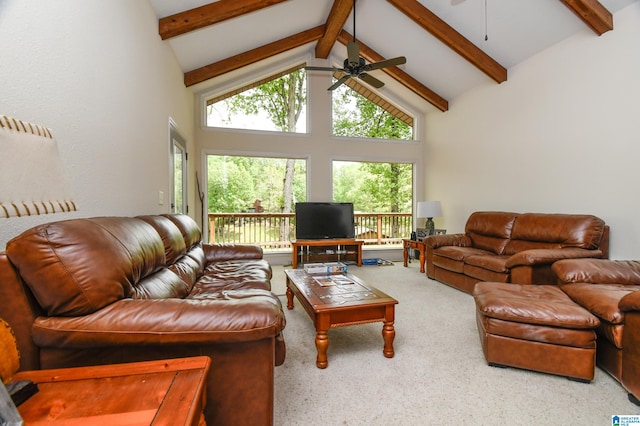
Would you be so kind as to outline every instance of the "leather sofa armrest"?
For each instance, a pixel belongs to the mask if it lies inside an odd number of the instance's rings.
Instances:
[[[204,299],[161,299],[145,300],[123,299],[89,315],[74,317],[37,317],[32,327],[32,337],[37,346],[59,348],[91,348],[136,345],[192,345],[256,341],[269,338],[275,338],[285,327],[285,317],[279,302],[265,291],[263,295],[253,291],[250,297],[236,297],[232,300]]]
[[[251,244],[203,244],[202,246],[204,251],[206,260],[208,263],[222,261],[248,259],[263,259],[263,250],[259,245]]]
[[[447,246],[453,246],[468,247],[472,246],[472,242],[468,235],[464,234],[445,234],[441,235],[435,235],[427,237],[424,241],[427,248],[435,249],[440,247]]]
[[[533,249],[521,251],[513,255],[506,261],[505,265],[508,269],[517,266],[525,266],[546,264],[550,264],[560,260],[567,259],[592,258],[601,258],[604,254],[599,250],[590,250],[579,248],[559,248],[557,249]]]
[[[640,285],[640,261],[597,259],[569,259],[559,261],[553,264],[552,268],[560,283],[570,283],[579,282],[609,284],[623,284]]]
[[[640,291],[636,291],[623,296],[618,305],[621,310],[625,312],[636,311],[640,311]]]
[[[435,277],[435,266],[433,263],[434,250],[440,247],[449,246],[469,247],[473,245],[470,238],[467,234],[445,234],[443,235],[436,235],[430,236],[424,239],[425,245],[425,253],[426,273],[428,277],[434,279]]]

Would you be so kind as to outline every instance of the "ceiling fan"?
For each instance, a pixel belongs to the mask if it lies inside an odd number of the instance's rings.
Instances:
[[[376,88],[384,86],[383,82],[372,76],[367,72],[374,70],[406,63],[406,58],[403,56],[367,64],[364,58],[360,54],[360,47],[356,40],[356,0],[353,1],[353,24],[354,30],[353,37],[353,41],[347,43],[347,50],[348,56],[344,61],[342,68],[332,67],[326,67],[306,66],[305,70],[317,70],[324,71],[341,72],[345,74],[338,81],[328,88],[330,92],[347,81],[348,79],[357,77]]]

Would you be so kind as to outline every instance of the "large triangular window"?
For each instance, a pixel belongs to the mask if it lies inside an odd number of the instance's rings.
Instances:
[[[277,74],[215,97],[206,100],[206,126],[242,129],[287,132],[306,133],[307,86],[304,65],[298,65]]]

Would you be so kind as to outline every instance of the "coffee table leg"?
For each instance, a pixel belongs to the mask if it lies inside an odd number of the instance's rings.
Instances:
[[[315,342],[317,350],[317,359],[316,364],[318,368],[323,369],[328,366],[327,351],[329,344],[328,334],[327,330],[317,330]]]
[[[288,285],[289,283],[287,282],[286,292],[287,302],[287,307],[290,311],[291,310],[294,308],[293,300],[293,296],[294,296],[293,292]],[[287,280],[288,282],[288,277]]]
[[[385,357],[390,358],[394,357],[394,352],[393,343],[395,336],[395,331],[394,327],[393,322],[385,322],[383,327],[382,334],[384,342],[383,353]]]
[[[384,346],[383,351],[384,356],[391,359],[394,355],[393,340],[394,342],[395,334],[394,324],[395,312],[394,305],[386,306],[384,325],[383,324],[382,334],[384,342]]]

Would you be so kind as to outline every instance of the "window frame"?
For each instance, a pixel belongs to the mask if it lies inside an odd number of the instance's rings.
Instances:
[[[272,134],[295,135],[308,135],[310,131],[309,128],[309,107],[310,103],[309,96],[310,95],[308,75],[305,74],[304,88],[306,96],[306,101],[300,119],[297,123],[297,128],[302,122],[304,127],[304,131],[296,131],[290,132],[277,130],[243,127],[209,125],[207,109],[209,105],[219,102],[276,79],[280,78],[305,67],[307,61],[298,61],[296,65],[269,71],[260,75],[264,76],[253,80],[248,83],[238,86],[225,87],[214,92],[207,92],[201,96],[202,116],[202,127],[205,129],[211,129],[238,132],[262,132]]]
[[[170,120],[170,133],[169,141],[170,149],[169,162],[170,184],[170,213],[180,213],[189,214],[188,203],[188,159],[187,144],[185,138],[180,134],[174,121]],[[180,208],[176,205],[177,194],[176,191],[176,171],[175,154],[177,149],[181,152],[181,175],[182,181],[181,188],[182,202]]]

